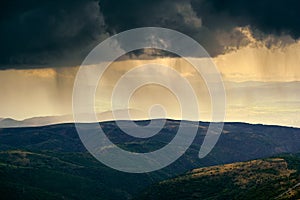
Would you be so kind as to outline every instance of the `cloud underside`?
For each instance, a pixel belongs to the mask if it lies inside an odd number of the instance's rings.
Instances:
[[[133,0],[101,0],[100,2],[92,0],[63,0],[58,2],[31,0],[23,1],[19,0],[1,1],[0,31],[0,69],[73,66],[79,65],[90,50],[100,42],[111,35],[133,28],[148,26],[164,27],[176,30],[186,34],[199,42],[209,52],[212,57],[247,46],[264,46],[268,48],[280,48],[295,42],[300,37],[300,14],[299,10],[300,2],[295,0],[284,2],[267,0],[262,2],[258,0],[248,1],[229,0],[225,3],[221,0],[192,0],[188,1],[174,0],[145,0],[141,1]],[[136,55],[149,53],[143,51]],[[167,55],[155,52],[161,56]]]

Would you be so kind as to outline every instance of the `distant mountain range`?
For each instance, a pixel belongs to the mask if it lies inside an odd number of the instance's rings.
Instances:
[[[0,128],[19,127],[32,127],[49,125],[67,123],[73,123],[74,121],[73,115],[62,115],[60,116],[49,116],[35,117],[22,120],[18,120],[10,118],[0,118]],[[130,109],[128,110],[116,110],[115,112],[118,116],[117,120],[129,120],[132,118],[133,120],[138,119],[148,119],[148,118],[147,114],[135,109]],[[113,115],[112,111],[105,111],[107,112],[98,113],[97,116],[98,120],[96,121],[111,121],[116,119]],[[82,114],[81,116],[85,118],[88,118],[89,114]],[[130,113],[130,118],[128,118],[127,113]],[[81,121],[84,122],[93,122],[91,121]]]
[[[54,116],[36,117],[23,120],[17,120],[10,118],[4,118],[0,119],[0,128],[18,127],[22,127],[41,126],[54,124],[61,123],[69,123],[73,122],[71,114],[70,116]]]
[[[8,199],[130,199],[142,194],[144,190],[152,184],[168,179],[196,168],[233,163],[268,157],[284,153],[295,153],[300,152],[300,129],[276,126],[254,125],[242,123],[225,123],[224,130],[217,144],[211,153],[203,159],[198,159],[198,153],[209,123],[199,122],[199,130],[194,142],[181,158],[166,168],[155,172],[143,174],[130,174],[121,172],[108,168],[96,160],[86,151],[77,134],[74,124],[62,124],[39,127],[7,128],[0,129],[0,185],[2,197]],[[121,131],[113,121],[99,123],[112,142],[124,149],[136,152],[149,152],[160,148],[168,143],[176,134],[180,121],[172,120],[167,120],[165,126],[157,135],[146,139],[134,138]],[[187,121],[183,121],[186,127],[195,125]],[[215,187],[216,182],[212,182],[208,187]],[[140,124],[146,124],[150,121],[139,121]],[[220,177],[220,185],[225,180]]]

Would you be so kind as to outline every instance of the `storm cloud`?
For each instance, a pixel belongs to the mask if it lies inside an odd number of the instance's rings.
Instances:
[[[102,15],[99,10],[99,5],[97,1],[76,0],[50,1],[42,1],[34,0],[28,1],[14,0],[12,1],[1,1],[0,38],[1,49],[0,62],[2,69],[9,68],[24,68],[47,67],[77,65],[93,46],[103,37],[105,37],[105,26]]]
[[[296,0],[285,1],[257,0],[250,1],[232,0],[225,1],[219,0],[112,0],[64,0],[60,1],[18,0],[7,0],[0,3],[1,8],[0,17],[0,54],[0,69],[21,68],[54,67],[79,65],[89,51],[100,42],[109,36],[129,29],[148,26],[155,26],[173,29],[186,34],[198,41],[213,57],[224,53],[254,43],[249,36],[269,47],[281,45],[292,42],[300,37],[300,2]]]
[[[258,29],[267,34],[273,34],[277,35],[286,34],[290,34],[294,38],[299,38],[300,34],[300,14],[299,10],[300,6],[300,1],[296,0],[279,1],[267,0],[254,0],[250,1],[236,0],[191,0],[194,10],[201,16],[205,24],[210,27],[217,26],[222,23],[229,24],[229,20],[233,26],[237,25],[240,26],[251,25],[253,28]]]

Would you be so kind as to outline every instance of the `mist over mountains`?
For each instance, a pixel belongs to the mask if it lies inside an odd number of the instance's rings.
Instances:
[[[74,123],[74,120],[73,115],[63,115],[59,116],[48,116],[34,117],[22,120],[18,120],[10,118],[0,118],[0,128],[21,127],[33,127],[49,125],[58,124],[70,123]],[[126,109],[122,110],[118,110],[114,111],[114,113],[111,111],[104,112],[100,113],[97,114],[97,119],[101,122],[106,121],[110,121],[115,120],[115,119],[114,114],[115,114],[117,115],[119,120],[127,120],[134,119],[132,120],[144,119],[148,119],[148,118],[147,114],[141,111],[133,109],[124,110]],[[80,116],[84,118],[89,119],[90,114],[81,114]],[[84,121],[79,121],[81,122],[88,123],[92,123],[96,121],[90,121],[86,120]]]

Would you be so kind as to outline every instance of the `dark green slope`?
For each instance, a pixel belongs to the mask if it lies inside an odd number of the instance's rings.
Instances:
[[[41,195],[44,198],[36,198],[39,199],[54,199],[52,198],[63,199],[130,199],[136,191],[139,191],[145,188],[147,184],[153,183],[162,178],[168,176],[158,174],[154,175],[144,174],[129,174],[116,171],[102,165],[87,153],[52,153],[38,153],[20,150],[0,151],[0,182],[1,186],[0,191],[6,195],[7,199],[23,199],[23,195],[29,195],[28,199],[37,199],[33,196],[31,198],[30,194]]]

